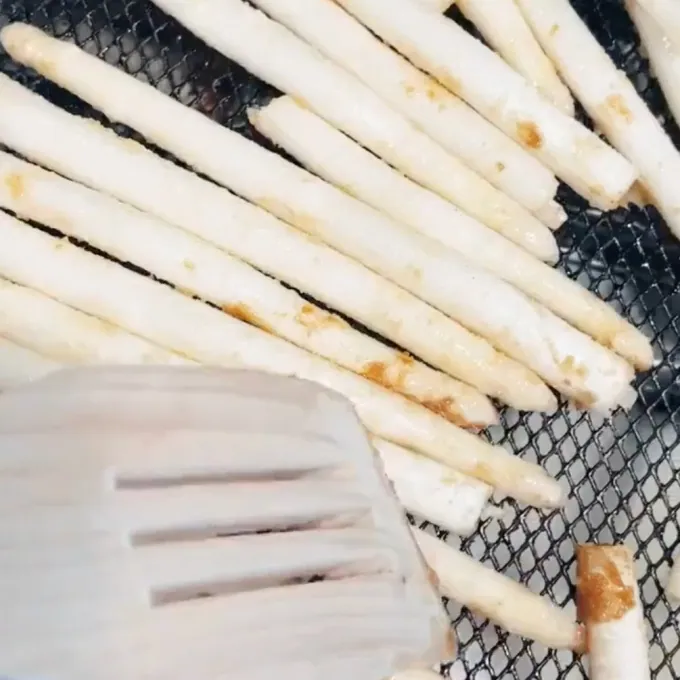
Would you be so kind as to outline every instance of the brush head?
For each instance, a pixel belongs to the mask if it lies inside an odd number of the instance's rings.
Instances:
[[[207,368],[105,367],[62,371],[0,396],[0,548],[3,568],[0,583],[0,671],[10,676],[78,680],[156,680],[230,678],[249,680],[269,678],[384,678],[410,666],[429,666],[453,654],[449,623],[402,513],[349,401],[310,382],[250,372]]]

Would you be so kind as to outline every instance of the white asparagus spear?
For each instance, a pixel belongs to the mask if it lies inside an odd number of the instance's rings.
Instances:
[[[534,87],[493,52],[455,23],[411,0],[336,0],[378,35],[418,66],[432,75],[488,119],[534,154],[559,177],[597,206],[604,209],[614,208],[637,177],[637,171],[628,161],[581,124],[552,106]]]
[[[554,395],[532,372],[495,351],[492,346],[420,300],[359,264],[240,199],[157,156],[132,141],[122,139],[97,124],[68,114],[0,73],[0,139],[23,155],[60,173],[109,194],[197,235],[349,316],[439,368],[503,402],[524,410],[549,410],[555,406]],[[111,68],[130,88],[121,90],[111,78],[105,90],[140,105],[134,109],[148,113],[155,125],[174,117],[175,121],[167,135],[192,141],[188,146],[196,149],[202,134],[191,134],[193,120],[206,121],[212,129],[220,127],[145,85]],[[245,174],[247,155],[234,154],[232,159]],[[264,176],[259,165],[251,178],[256,182]],[[206,147],[214,150],[214,139],[207,138]],[[169,110],[155,104],[168,102]],[[229,139],[246,141],[238,135]],[[279,175],[274,171],[273,184]]]
[[[36,230],[4,213],[0,213],[0,276],[42,292],[68,305],[121,327],[154,343],[208,365],[236,366],[300,377],[317,382],[346,396],[352,401],[368,430],[378,436],[421,453],[503,490],[524,501],[542,506],[555,506],[562,502],[561,486],[538,466],[524,462],[500,448],[491,445],[405,398],[316,356],[165,286],[125,269],[121,266]]]
[[[36,380],[61,367],[59,363],[28,348],[20,345],[4,337],[0,337],[0,391],[7,390],[31,381]]]
[[[549,228],[553,230],[559,229],[567,220],[568,216],[564,208],[555,201],[551,201],[535,213],[538,218]]]
[[[581,650],[583,643],[582,631],[572,616],[552,603],[546,598],[532,593],[524,586],[482,564],[455,548],[419,529],[413,528],[413,533],[426,561],[436,577],[441,596],[447,597],[481,615],[508,631],[539,642],[550,648],[560,648]]]
[[[156,364],[193,365],[194,361],[154,345],[118,327],[65,305],[34,290],[0,279],[0,389],[6,389],[56,370],[65,364]],[[476,528],[492,491],[491,487],[421,455],[382,439],[374,438],[373,443],[382,459],[386,473],[406,509],[461,535],[469,534]]]
[[[489,45],[503,57],[505,61],[537,88],[552,104],[568,116],[574,116],[574,102],[570,92],[558,75],[553,64],[543,51],[523,17],[514,0],[457,0],[456,4],[466,18],[475,25]]]
[[[676,120],[680,123],[680,47],[671,41],[666,27],[661,27],[644,8],[644,3],[640,3],[639,0],[626,0],[626,6],[636,26],[648,55],[655,75],[659,81],[670,109]]]
[[[445,245],[474,263],[512,283],[607,346],[611,346],[636,363],[646,368],[650,365],[653,357],[650,344],[640,332],[618,316],[614,310],[576,283],[572,282],[561,273],[540,263],[503,238],[493,234],[432,193],[404,178],[311,112],[299,106],[289,97],[282,97],[259,110],[251,110],[250,119],[257,129],[318,174],[419,232]],[[507,291],[497,279],[488,280],[475,273],[474,283],[458,285],[472,297],[482,284],[494,287],[493,294],[489,289],[488,300],[494,302],[494,314],[500,314],[495,305]],[[449,283],[455,283],[457,272],[449,266],[447,278]],[[466,315],[457,317],[472,328],[474,323]],[[484,315],[484,308],[475,308],[476,315]],[[486,320],[485,330],[493,327],[493,321]],[[517,300],[518,292],[511,288],[512,297]],[[397,243],[392,236],[390,242],[395,249]],[[533,329],[534,325],[526,323],[522,327]],[[508,332],[516,336],[510,329],[513,323],[508,322]]]
[[[579,618],[586,626],[586,645],[589,657],[590,680],[650,680],[647,638],[638,588],[634,573],[634,561],[632,552],[626,546],[598,545],[585,544],[577,546],[577,598]]]
[[[63,304],[42,293],[0,278],[0,334],[17,343],[64,364],[158,364],[189,365],[196,364],[192,360],[157,346],[112,324]],[[61,243],[56,240],[55,247]]]
[[[680,556],[674,563],[671,569],[668,582],[666,589],[667,596],[675,602],[680,601]]]
[[[613,145],[636,166],[640,174],[640,181],[653,197],[657,206],[675,235],[680,238],[680,199],[676,178],[680,176],[680,154],[657,119],[647,106],[625,74],[619,70],[567,0],[517,0],[519,6],[545,50],[552,58],[561,74],[591,117]],[[558,26],[560,30],[554,31],[553,26]]]
[[[649,15],[664,32],[676,50],[680,50],[680,6],[676,0],[635,0]]]
[[[437,192],[495,230],[532,234],[541,247],[535,251],[537,257],[549,259],[554,256],[555,246],[546,227],[527,210],[496,189],[391,107],[360,81],[301,40],[287,29],[240,0],[157,0],[156,4],[211,46],[280,90],[295,97],[406,175]]]
[[[121,261],[133,263],[181,289],[215,304],[228,313],[277,335],[419,402],[460,425],[481,427],[498,421],[492,403],[473,389],[355,330],[339,317],[325,312],[275,281],[228,254],[181,230],[116,200],[0,151],[0,205],[23,217],[40,223],[87,242]]]
[[[415,514],[445,529],[460,535],[469,535],[477,529],[480,519],[492,492],[491,486],[465,476],[419,454],[384,440],[373,438],[373,444],[381,457],[386,475],[392,483],[396,494],[407,511]]]
[[[509,282],[606,346],[613,349],[641,369],[648,369],[654,360],[651,345],[644,335],[624,320],[609,306],[578,284],[532,257],[521,249],[479,224],[433,193],[404,177],[290,98],[284,96],[276,99],[261,109],[253,109],[249,112],[250,120],[259,131],[281,146],[316,173],[382,212],[456,251],[469,260]],[[306,130],[306,135],[299,135],[298,130]]]
[[[548,204],[557,191],[557,181],[553,174],[531,155],[431,77],[425,74],[374,36],[355,19],[331,0],[295,0],[291,2],[276,0],[255,0],[253,3],[356,76],[394,108],[412,121],[431,137],[498,188],[530,211],[536,211]],[[523,232],[507,236],[520,243]]]

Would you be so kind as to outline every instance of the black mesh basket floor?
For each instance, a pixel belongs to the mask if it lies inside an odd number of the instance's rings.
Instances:
[[[680,557],[678,525],[680,446],[677,441],[680,422],[680,386],[676,380],[680,363],[680,247],[653,209],[621,209],[603,216],[564,187],[559,197],[569,212],[569,222],[560,230],[561,268],[609,302],[653,338],[657,363],[652,371],[638,378],[639,401],[629,414],[619,413],[609,420],[564,409],[550,417],[505,410],[502,425],[490,433],[492,438],[517,454],[539,462],[572,490],[564,510],[548,515],[508,503],[472,537],[462,542],[465,550],[562,605],[573,608],[574,543],[624,541],[636,550],[641,590],[650,637],[653,678],[680,680],[680,613],[662,594],[673,554]],[[211,50],[145,0],[0,0],[0,26],[16,20],[29,22],[72,41],[247,136],[255,137],[244,112],[249,104],[266,102],[277,92]],[[569,652],[552,652],[502,632],[481,618],[450,604],[449,610],[461,643],[460,659],[448,671],[452,679],[489,680],[504,678],[585,679],[583,664]],[[662,95],[639,49],[639,40],[619,0],[572,0],[594,34],[626,73],[680,145],[680,132],[670,116]],[[0,51],[1,70],[73,112],[102,118],[71,96],[13,63]],[[131,131],[116,125],[117,132],[132,137]]]

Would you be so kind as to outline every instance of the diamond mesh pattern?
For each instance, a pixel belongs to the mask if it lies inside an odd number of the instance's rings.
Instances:
[[[550,417],[505,410],[502,425],[490,433],[492,439],[528,459],[538,461],[573,490],[564,510],[547,515],[506,502],[501,517],[485,523],[479,532],[461,543],[465,550],[565,607],[573,607],[574,542],[588,541],[625,541],[637,550],[641,593],[651,636],[651,661],[654,679],[680,679],[680,617],[662,593],[673,554],[680,558],[680,539],[678,530],[680,447],[680,385],[677,378],[680,361],[680,244],[673,240],[654,209],[621,209],[603,216],[563,186],[559,195],[571,218],[559,234],[562,269],[608,301],[652,337],[658,362],[654,369],[637,380],[641,399],[629,414],[618,414],[608,420],[563,409]],[[277,92],[212,51],[145,0],[0,0],[0,25],[17,20],[30,22],[57,36],[73,39],[81,46],[249,137],[266,144],[249,126],[245,113],[250,103],[267,101]],[[448,607],[462,644],[460,658],[448,671],[452,677],[475,680],[544,678],[586,678],[583,665],[568,652],[551,652],[503,632],[451,603]],[[639,50],[638,38],[619,0],[572,0],[597,38],[631,78],[654,112],[663,118],[675,141],[680,143],[680,130],[670,117],[661,92]],[[0,51],[0,69],[71,111],[102,118],[61,90],[14,64]],[[117,132],[134,137],[130,130],[116,125]]]

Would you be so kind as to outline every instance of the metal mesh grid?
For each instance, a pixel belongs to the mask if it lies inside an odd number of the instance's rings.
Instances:
[[[569,223],[560,230],[561,268],[609,302],[653,338],[658,365],[638,380],[640,399],[632,411],[606,420],[565,409],[550,417],[505,410],[502,425],[490,433],[493,440],[540,464],[572,488],[570,499],[562,511],[547,515],[506,502],[501,516],[485,523],[479,532],[462,542],[465,550],[562,605],[573,608],[574,543],[624,541],[636,549],[641,592],[651,637],[651,663],[654,679],[680,679],[680,616],[662,594],[672,555],[680,556],[679,518],[680,484],[676,476],[680,465],[680,385],[676,379],[680,365],[680,244],[673,240],[654,209],[621,209],[603,216],[563,186],[560,196],[569,213]],[[277,92],[211,50],[145,0],[0,0],[0,26],[15,20],[28,21],[59,37],[72,39],[83,47],[247,136],[266,144],[249,126],[245,113],[248,104],[266,102]],[[449,610],[461,642],[460,658],[448,671],[451,677],[475,680],[585,678],[584,666],[568,652],[552,652],[500,631],[481,618],[450,604]],[[639,49],[639,40],[619,0],[571,0],[594,32],[680,145],[680,130],[670,117],[662,95]],[[0,51],[0,69],[64,107],[82,115],[103,118],[66,93],[14,64]],[[130,130],[116,125],[118,133],[134,137]]]

